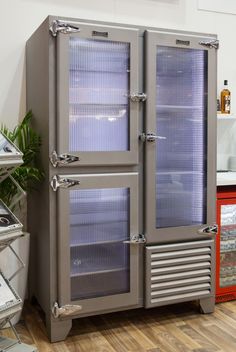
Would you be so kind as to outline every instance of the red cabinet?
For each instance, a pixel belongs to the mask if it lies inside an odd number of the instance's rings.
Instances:
[[[219,227],[216,242],[216,302],[226,301],[236,299],[236,187],[229,186],[227,187],[219,187],[217,194],[217,222]]]

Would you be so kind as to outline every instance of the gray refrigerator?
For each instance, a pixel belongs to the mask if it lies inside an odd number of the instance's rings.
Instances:
[[[214,311],[215,245],[214,237],[217,230],[215,223],[216,161],[216,62],[218,43],[215,35],[174,31],[163,29],[53,17],[49,16],[27,42],[27,107],[33,111],[35,118],[35,126],[42,136],[42,162],[45,170],[46,178],[40,192],[29,198],[28,221],[29,230],[32,234],[31,295],[36,297],[46,315],[46,325],[51,341],[63,340],[67,335],[75,318],[140,307],[151,307],[198,299],[202,312]]]

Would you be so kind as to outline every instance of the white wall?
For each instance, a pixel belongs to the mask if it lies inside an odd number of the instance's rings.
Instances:
[[[236,15],[227,14],[198,10],[198,0],[0,0],[0,31],[1,35],[0,46],[0,119],[10,127],[14,126],[25,113],[25,42],[48,14],[56,15],[117,22],[128,23],[203,32],[219,34],[220,48],[218,58],[218,90],[221,91],[223,79],[228,79],[232,94],[232,111],[236,113],[236,49],[234,35],[236,28]],[[234,153],[234,144],[228,148],[230,153]]]

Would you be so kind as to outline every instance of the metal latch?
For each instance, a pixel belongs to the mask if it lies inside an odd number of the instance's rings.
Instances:
[[[216,224],[212,225],[209,225],[203,228],[199,229],[198,230],[197,232],[202,235],[215,235],[218,231],[218,225]]]
[[[54,175],[51,181],[51,186],[53,190],[53,191],[57,191],[57,190],[59,187],[64,188],[66,189],[80,184],[80,181],[67,178],[58,176],[59,175]]]
[[[82,308],[82,306],[78,305],[65,305],[61,307],[60,308],[57,302],[55,302],[52,309],[52,313],[53,317],[57,319],[58,318],[68,317],[71,316],[78,315]]]
[[[53,151],[49,158],[51,163],[54,167],[61,166],[72,163],[78,161],[79,161],[79,157],[77,156],[65,153],[58,155],[56,151]]]
[[[147,97],[148,96],[144,93],[131,93],[129,96],[130,100],[134,102],[142,102],[146,101]]]
[[[72,33],[80,32],[80,28],[78,27],[67,23],[59,20],[54,20],[51,25],[49,29],[53,37],[56,37],[58,32],[65,34]]]
[[[137,235],[132,235],[130,239],[131,240],[127,240],[123,241],[123,243],[128,244],[142,244],[146,243],[146,239],[144,235],[145,234],[135,234]]]
[[[219,47],[219,40],[210,40],[206,41],[200,41],[199,44],[207,47],[212,48],[218,49]]]
[[[153,142],[158,139],[164,140],[167,139],[166,137],[162,136],[156,135],[153,133],[150,132],[146,134],[144,133],[143,132],[140,136],[140,140],[143,142]]]

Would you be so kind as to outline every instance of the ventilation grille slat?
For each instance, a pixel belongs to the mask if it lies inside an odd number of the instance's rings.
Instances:
[[[174,264],[190,263],[195,262],[200,262],[208,260],[212,259],[211,258],[210,254],[206,254],[208,255],[201,255],[189,257],[179,258],[175,259],[157,260],[153,260],[151,264],[153,266],[151,267],[160,266],[168,266]]]
[[[152,284],[151,287],[152,291],[154,289],[161,289],[166,287],[175,286],[173,287],[183,286],[188,284],[200,282],[200,283],[205,282],[209,282],[211,278],[210,276],[201,276],[203,277],[198,277],[187,279],[181,280],[177,280],[158,283]]]
[[[182,294],[171,296],[168,297],[168,303],[173,303],[170,301],[183,301],[183,299],[186,300],[189,298],[196,299],[200,297],[200,296],[204,296],[210,293],[208,292],[210,291],[206,290],[204,291],[199,291],[195,293],[190,293]],[[166,298],[164,297],[160,297],[162,298],[157,298],[152,300],[152,303],[166,303]],[[155,304],[158,305],[160,304]]]
[[[151,281],[154,282],[158,282],[175,280],[177,279],[189,277],[189,272],[178,272],[173,274],[169,274],[158,276],[152,275],[151,277]],[[191,270],[191,277],[196,277],[203,275],[209,275],[211,272],[210,268],[206,268],[208,269],[195,270]]]
[[[201,241],[155,246],[146,246],[146,307],[150,307],[187,300],[196,299],[200,297],[210,295],[212,286],[212,257],[214,240]]]
[[[151,254],[151,258],[153,259],[158,258],[164,258],[168,257],[169,258],[176,257],[180,257],[189,256],[195,254],[203,254],[212,252],[210,247],[206,247],[204,248],[199,248],[188,250],[175,251],[169,252],[155,253]]]

